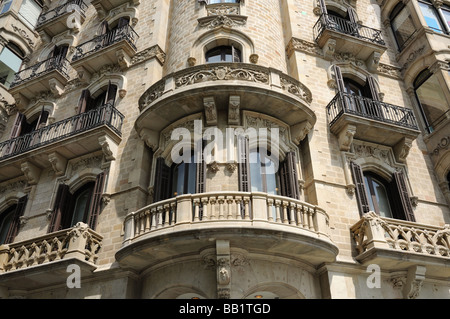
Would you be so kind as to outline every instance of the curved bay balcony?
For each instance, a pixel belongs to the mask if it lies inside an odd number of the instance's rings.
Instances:
[[[326,55],[335,53],[350,53],[357,59],[365,61],[369,69],[375,70],[380,56],[384,53],[387,48],[385,43],[381,36],[381,31],[373,28],[332,15],[326,14],[322,14],[314,26],[313,29],[314,38],[319,47],[324,49]]]
[[[181,255],[197,254],[200,250],[210,247],[215,239],[227,239],[235,246],[244,248],[250,252],[268,255],[283,255],[293,259],[301,260],[313,265],[334,261],[338,252],[338,247],[331,242],[329,235],[329,218],[325,211],[316,206],[291,198],[256,192],[216,192],[209,193],[181,195],[174,198],[155,203],[127,215],[124,222],[124,245],[116,254],[117,261],[124,267],[130,267],[139,271],[153,265]]]
[[[41,169],[52,166],[59,173],[61,163],[65,163],[69,159],[102,149],[104,143],[111,149],[121,141],[121,128],[124,116],[115,108],[109,104],[92,110],[51,124],[27,134],[0,143],[0,180],[7,180],[22,175],[25,171],[31,185],[36,182],[35,178]]]
[[[144,128],[157,132],[179,119],[205,110],[205,99],[213,99],[215,109],[227,111],[231,115],[230,98],[236,96],[239,103],[233,107],[238,113],[242,109],[259,112],[272,116],[292,126],[301,123],[307,123],[310,128],[316,123],[316,116],[310,107],[312,99],[310,90],[299,81],[275,69],[247,63],[211,63],[192,67],[168,75],[151,86],[139,99],[139,106],[141,113],[136,122],[138,132]],[[239,120],[233,121],[229,117],[228,122],[239,126]]]
[[[432,277],[434,276],[448,278],[450,275],[450,268],[448,267],[450,260],[450,226],[439,227],[412,222],[388,218],[381,217],[373,212],[369,212],[363,216],[363,218],[350,228],[356,245],[357,254],[356,259],[364,265],[373,264],[378,264],[383,271],[400,271],[416,265],[421,265],[426,267],[426,275]]]

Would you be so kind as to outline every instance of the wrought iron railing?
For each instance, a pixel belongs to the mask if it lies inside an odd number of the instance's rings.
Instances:
[[[80,45],[75,48],[75,53],[72,59],[72,62],[76,61],[86,56],[96,52],[113,44],[123,40],[127,41],[136,51],[136,42],[139,37],[132,27],[130,25],[126,25],[116,29],[114,29],[109,32],[102,35],[96,37]]]
[[[105,104],[105,105],[89,111],[49,125],[26,134],[0,143],[0,160],[2,160],[42,146],[50,144],[77,134],[94,128],[103,125],[107,126],[120,136],[124,116],[111,104]]]
[[[324,30],[330,30],[342,33],[348,35],[356,37],[363,40],[382,45],[385,45],[385,43],[381,36],[381,30],[374,29],[348,20],[331,15],[327,14],[322,14],[319,19],[314,26],[313,29],[315,40],[317,43]]]
[[[410,109],[394,105],[364,97],[342,92],[339,92],[326,107],[328,119],[331,126],[345,113],[359,116],[370,119],[418,130],[418,128],[416,120],[412,110]]]
[[[45,60],[38,63],[32,66],[20,71],[15,74],[15,77],[11,85],[11,88],[33,79],[39,77],[52,71],[59,71],[65,78],[69,79],[68,71],[69,63],[70,62],[61,56],[56,56]]]
[[[66,3],[55,8],[51,10],[41,13],[38,19],[37,26],[35,27],[39,27],[50,21],[51,21],[65,14],[66,13],[70,13],[75,10],[84,16],[84,12],[87,7],[83,0],[72,0],[66,2]]]

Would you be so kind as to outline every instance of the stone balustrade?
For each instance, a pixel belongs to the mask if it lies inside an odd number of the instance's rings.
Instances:
[[[77,225],[71,228],[47,234],[43,236],[20,242],[0,246],[0,273],[21,269],[46,263],[71,258],[75,258],[95,264],[97,258],[97,254],[102,244],[102,237],[83,223],[77,223]]]
[[[146,234],[184,224],[197,225],[201,227],[215,227],[226,226],[227,221],[234,224],[241,221],[247,227],[251,227],[258,222],[265,222],[271,225],[284,225],[290,227],[289,231],[300,229],[312,232],[314,236],[324,236],[329,237],[329,218],[325,211],[318,207],[302,201],[286,197],[256,192],[216,192],[212,193],[190,194],[180,196],[151,204],[135,212],[128,213],[124,222],[124,246]]]
[[[390,249],[407,253],[416,253],[431,256],[450,258],[450,226],[438,227],[400,220],[381,217],[372,211],[363,216],[363,218],[351,228],[351,232],[356,243],[356,247],[359,255],[373,249]]]

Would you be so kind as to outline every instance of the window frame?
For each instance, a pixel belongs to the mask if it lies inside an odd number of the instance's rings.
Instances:
[[[397,5],[396,4],[389,14],[390,26],[391,30],[393,34],[393,36],[399,52],[403,51],[406,45],[416,32],[416,30],[410,34],[406,40],[400,45],[396,32],[392,23],[403,10],[407,10],[408,15],[410,20],[414,27],[414,22],[413,22],[411,17],[411,13],[409,9],[404,3],[400,1]]]
[[[216,46],[212,48],[205,52],[205,62],[208,63],[238,63],[242,61],[242,53],[240,49],[239,49],[235,46],[231,44],[229,45],[222,45]],[[210,55],[215,51],[219,51],[220,53],[220,61],[214,62],[207,61],[213,56],[219,56],[217,55]],[[226,61],[226,57],[228,54],[231,56],[231,61]],[[230,54],[229,52],[226,50],[231,50]]]

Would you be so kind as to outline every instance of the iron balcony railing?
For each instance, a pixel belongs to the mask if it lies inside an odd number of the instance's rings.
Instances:
[[[325,30],[330,30],[342,33],[348,35],[356,37],[360,39],[381,45],[385,45],[385,43],[381,36],[381,30],[374,29],[348,20],[331,15],[327,14],[322,14],[319,19],[314,26],[313,29],[315,41],[317,42],[322,34]]]
[[[111,104],[105,104],[105,105],[89,111],[49,125],[45,127],[41,128],[19,137],[13,138],[0,144],[0,161],[8,158],[61,140],[77,134],[103,125],[107,126],[120,136],[124,116]]]
[[[136,42],[139,37],[132,27],[130,25],[126,25],[116,29],[114,29],[109,32],[99,36],[80,45],[75,48],[75,53],[72,59],[72,62],[76,61],[86,56],[96,52],[113,44],[123,40],[127,41],[136,51]]]
[[[65,57],[57,56],[45,60],[38,63],[30,67],[16,73],[12,85],[11,83],[11,88],[23,83],[31,80],[35,78],[39,77],[52,71],[59,71],[65,78],[69,79],[68,71],[69,61],[64,58]]]
[[[393,105],[383,102],[364,97],[342,92],[339,92],[326,107],[328,119],[331,126],[345,113],[379,121],[417,130],[418,128],[416,120],[412,110],[407,108]]]
[[[75,10],[79,12],[80,14],[84,16],[84,12],[88,6],[81,0],[72,0],[66,2],[66,3],[55,8],[51,10],[41,13],[38,19],[37,26],[35,27],[39,27],[46,23],[55,19],[67,13],[70,13]]]

